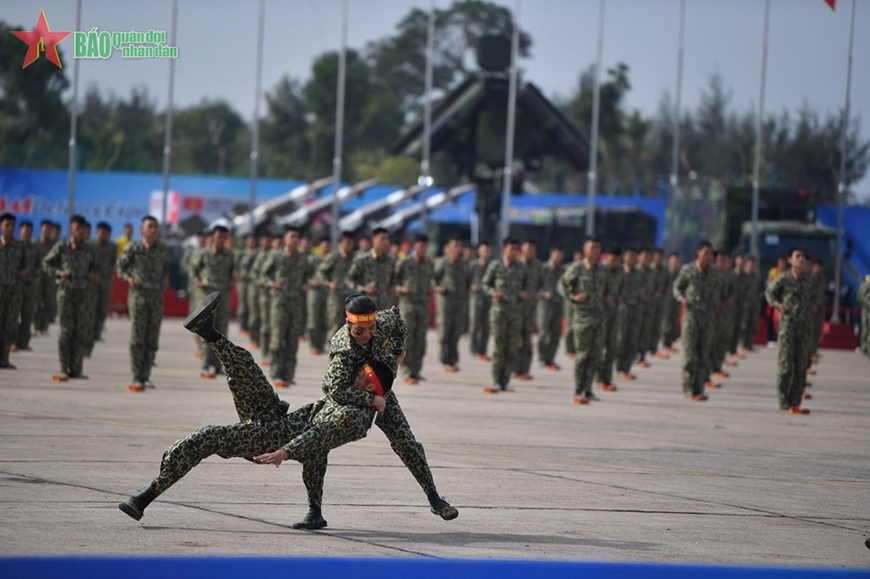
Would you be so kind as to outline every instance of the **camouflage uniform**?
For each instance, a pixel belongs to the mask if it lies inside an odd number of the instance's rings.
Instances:
[[[651,273],[653,290],[652,315],[652,324],[649,333],[649,340],[647,346],[647,351],[654,355],[658,350],[659,339],[661,335],[667,295],[670,287],[668,269],[663,265],[657,267],[654,263],[651,267]]]
[[[302,310],[301,329],[303,333],[305,336],[310,325],[309,318],[309,314],[311,310],[310,305],[310,296],[306,294]],[[312,253],[299,251],[305,259],[309,267],[311,273],[309,277],[312,276],[318,265],[318,258]],[[310,279],[306,279],[305,281],[306,285]]]
[[[548,299],[543,298],[537,303],[538,353],[539,362],[543,365],[555,365],[555,357],[557,352],[562,331],[562,322],[564,310],[564,302],[558,291],[558,282],[566,270],[565,265],[554,266],[551,260],[545,264],[541,293],[549,293],[552,297]]]
[[[861,319],[860,351],[870,358],[870,275],[867,275],[860,286],[856,297],[858,302],[862,309]]]
[[[625,276],[623,268],[619,266],[612,269],[602,264],[603,281],[604,283],[603,296],[605,300],[603,321],[604,327],[603,350],[597,371],[598,381],[604,385],[612,385],[614,364],[616,362],[619,350],[619,308],[622,297]]]
[[[525,276],[521,262],[515,260],[510,266],[506,265],[503,258],[489,262],[480,286],[492,297],[490,312],[490,328],[493,339],[493,348],[491,369],[494,385],[502,390],[507,390],[510,377],[519,349],[519,341],[516,337],[516,331],[520,324],[522,299],[519,294],[524,291]],[[502,298],[497,300],[494,296],[494,292],[501,292]]]
[[[9,367],[9,351],[16,338],[20,308],[21,286],[20,272],[26,270],[26,250],[22,242],[14,240],[8,242],[0,238],[0,367]]]
[[[571,265],[560,279],[558,286],[559,292],[565,300],[571,302],[571,307],[575,309],[574,326],[570,329],[574,334],[575,345],[577,349],[574,372],[575,386],[575,397],[593,397],[592,387],[595,374],[599,367],[606,329],[603,324],[606,318],[604,304],[604,272],[600,266],[593,266],[585,259]],[[586,294],[586,300],[580,303],[573,301],[572,296]]]
[[[528,297],[519,304],[520,314],[519,337],[519,348],[515,370],[517,374],[529,375],[531,367],[533,355],[532,339],[535,331],[537,302],[539,298],[544,276],[544,264],[536,258],[529,262],[523,262],[524,282],[523,288]]]
[[[679,271],[674,272],[668,272],[668,281],[667,286],[663,295],[664,308],[662,330],[662,342],[665,348],[671,349],[677,338],[677,333],[681,304],[673,296],[673,285]]]
[[[258,316],[257,337],[254,341],[259,344],[262,357],[266,360],[270,359],[272,346],[271,339],[272,330],[271,315],[272,290],[268,285],[268,281],[263,275],[263,268],[271,255],[275,250],[269,249],[260,253],[253,264],[251,274],[256,288]],[[255,338],[253,330],[251,338]]]
[[[376,259],[374,251],[356,255],[348,269],[347,278],[347,284],[354,293],[363,293],[365,286],[374,285],[377,293],[371,296],[378,305],[391,303],[390,290],[394,285],[392,280],[394,269],[393,259],[387,254]]]
[[[728,347],[728,328],[731,315],[731,301],[733,287],[729,271],[721,272],[717,270],[714,275],[716,282],[716,290],[714,302],[719,306],[714,312],[710,353],[710,372],[721,372]]]
[[[638,264],[636,270],[638,274],[640,287],[639,292],[639,304],[637,308],[638,317],[637,328],[638,335],[637,342],[636,353],[638,361],[643,362],[649,347],[653,330],[655,308],[654,295],[654,275],[653,270],[649,267],[645,268]]]
[[[566,330],[565,337],[566,354],[572,356],[576,354],[576,347],[574,343],[574,338],[572,332]],[[564,315],[566,324],[566,328],[572,327],[573,323],[574,311],[567,302],[564,302]]]
[[[222,334],[227,335],[230,312],[230,291],[234,277],[234,254],[227,249],[203,248],[192,256],[190,267],[190,271],[197,284],[203,284],[199,290],[204,296],[216,291],[221,293],[223,298],[215,313],[214,327]],[[203,370],[213,366],[218,371],[222,370],[213,351],[204,340],[199,340],[200,358]]]
[[[131,241],[126,246],[124,252],[117,261],[118,276],[128,283],[133,280],[139,281],[138,287],[130,286],[128,296],[128,309],[131,318],[130,351],[131,370],[134,382],[144,383],[150,379],[150,374],[159,344],[159,337],[163,314],[163,283],[168,279],[170,257],[168,248],[159,240],[149,247],[144,241]]]
[[[458,343],[462,330],[462,320],[468,298],[469,284],[470,278],[466,263],[461,257],[452,263],[446,255],[434,262],[432,281],[433,286],[440,286],[445,288],[445,293],[436,292],[436,321],[438,329],[440,346],[439,351],[441,364],[445,366],[456,366],[459,361]]]
[[[769,304],[775,308],[785,305],[785,311],[780,311],[780,325],[778,335],[778,361],[777,384],[780,408],[787,409],[792,406],[799,406],[806,383],[806,370],[809,366],[808,361],[811,352],[809,342],[812,332],[812,323],[815,315],[811,310],[814,298],[812,290],[812,282],[807,273],[796,277],[790,270],[778,275],[764,293]]]
[[[311,263],[307,256],[297,251],[291,254],[283,251],[273,251],[262,267],[261,275],[272,293],[270,318],[271,328],[271,375],[273,379],[293,383],[297,361],[299,338],[304,330],[305,288],[312,273]],[[271,284],[278,284],[278,289],[273,288]]]
[[[394,283],[396,287],[408,286],[411,292],[406,294],[396,291],[399,298],[399,307],[407,329],[407,339],[405,343],[406,356],[402,364],[405,374],[409,377],[419,379],[422,368],[426,350],[426,338],[429,321],[429,297],[433,274],[433,266],[431,261],[424,256],[419,262],[415,256],[409,256],[399,261],[396,267]]]
[[[18,241],[24,247],[25,259],[25,277],[19,280],[20,294],[20,316],[17,328],[17,335],[15,341],[16,346],[22,350],[30,349],[31,330],[39,287],[39,278],[41,274],[41,263],[39,249],[35,243],[31,241],[26,242]]]
[[[87,243],[76,245],[71,238],[56,244],[49,252],[42,263],[47,274],[58,280],[58,310],[60,326],[58,345],[61,372],[73,377],[82,375],[82,364],[86,346],[93,328],[94,313],[91,308],[91,300],[87,299],[87,294],[93,287],[87,276],[96,273],[96,264],[92,246]],[[69,278],[57,278],[61,271],[69,272]]]
[[[717,283],[713,267],[709,267],[706,272],[702,271],[696,261],[682,266],[673,286],[673,295],[679,302],[686,301],[687,303],[683,311],[681,331],[683,351],[682,385],[684,394],[691,395],[703,394],[706,381],[710,373],[710,350],[713,330],[712,322]]]
[[[192,272],[191,267],[196,257],[200,251],[205,251],[207,248],[196,246],[186,246],[180,260],[180,267],[185,274],[187,279],[187,285],[189,308],[189,313],[196,309],[197,305],[201,302],[204,296],[200,290],[196,286],[196,279]]]
[[[255,291],[251,278],[251,270],[254,262],[260,252],[258,248],[252,248],[244,247],[236,256],[236,263],[234,269],[237,276],[238,305],[237,312],[237,317],[239,322],[240,330],[250,332],[252,312],[251,306],[252,302],[251,293]]]
[[[313,350],[324,351],[328,331],[327,302],[329,291],[327,285],[322,284],[316,273],[323,261],[327,259],[328,255],[312,256],[311,265],[311,282],[307,296],[307,330],[310,346]]]
[[[639,337],[638,325],[638,311],[641,306],[639,301],[643,280],[639,271],[623,264],[622,268],[623,276],[623,299],[618,308],[618,324],[617,371],[622,374],[628,374],[636,357]]]
[[[487,264],[482,264],[478,258],[471,262],[470,273],[471,294],[469,300],[469,324],[471,333],[470,342],[470,348],[473,356],[486,356],[490,330],[489,323],[489,312],[492,300],[488,293],[482,290],[481,283]]]
[[[51,321],[56,316],[57,300],[57,287],[56,280],[47,274],[42,267],[43,260],[54,245],[54,242],[39,240],[35,241],[35,245],[38,250],[38,262],[41,272],[38,279],[36,303],[34,307],[34,329],[41,334],[46,334]]]
[[[762,287],[762,283],[757,273],[750,273],[746,272],[746,278],[747,296],[741,321],[741,336],[742,346],[748,349],[752,349],[755,336],[758,332],[758,321],[760,316]]]
[[[113,283],[113,271],[115,267],[118,253],[116,244],[110,241],[104,243],[94,242],[92,246],[94,251],[96,263],[96,272],[99,277],[96,287],[95,317],[91,343],[102,339],[102,333],[109,309]]]
[[[731,307],[731,314],[732,318],[729,337],[729,345],[728,350],[732,355],[737,353],[737,351],[743,331],[743,320],[746,310],[745,305],[748,300],[749,286],[749,280],[744,271],[735,269],[731,272],[734,291],[733,297],[734,301]]]
[[[315,276],[319,283],[327,288],[326,311],[326,321],[327,339],[331,339],[332,335],[340,328],[345,325],[345,297],[352,293],[352,288],[347,283],[347,273],[353,259],[353,253],[344,257],[339,250],[330,254],[319,264]],[[329,289],[330,282],[339,285],[336,290]]]
[[[810,341],[810,353],[815,355],[818,351],[826,314],[825,308],[826,304],[826,281],[823,273],[816,275],[812,275],[813,299],[813,303],[817,309],[812,322],[812,333]]]

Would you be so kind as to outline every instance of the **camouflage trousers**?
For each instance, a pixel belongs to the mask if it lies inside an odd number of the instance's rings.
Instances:
[[[537,316],[538,339],[537,346],[537,351],[539,362],[544,365],[555,365],[555,357],[557,352],[562,331],[562,323],[564,308],[562,300],[554,299],[548,300],[542,300],[538,303]]]
[[[672,347],[677,338],[677,332],[679,325],[679,317],[681,306],[680,302],[670,297],[666,297],[663,317],[662,332],[662,343],[667,349]]]
[[[815,355],[818,351],[821,338],[825,320],[825,308],[824,304],[817,304],[818,309],[811,322],[813,325],[813,332],[810,343],[810,353]]]
[[[400,300],[401,317],[405,322],[408,333],[405,343],[405,349],[406,355],[402,365],[404,372],[408,377],[419,378],[421,372],[426,351],[426,339],[429,320],[429,311],[426,303],[414,303],[408,300]]]
[[[576,354],[576,347],[574,341],[574,337],[572,331],[566,331],[565,336],[565,340],[566,352],[568,355],[572,355]],[[574,310],[567,301],[565,304],[565,313],[564,311],[566,328],[571,328],[574,324]]]
[[[247,325],[251,342],[255,343],[259,345],[261,338],[261,322],[259,304],[259,287],[253,282],[249,281],[246,299]]]
[[[18,285],[14,284],[0,284],[0,365],[5,365],[9,363],[9,349],[15,340],[18,324],[18,318],[20,310],[19,306],[21,294]]]
[[[330,341],[335,332],[345,325],[346,321],[345,302],[344,303],[345,295],[339,290],[334,291],[330,290],[327,299],[327,341]]]
[[[59,359],[61,372],[73,375],[78,375],[82,373],[85,350],[90,341],[93,324],[93,300],[87,298],[91,287],[86,288],[65,288],[58,291],[58,311],[60,328],[58,342]]]
[[[326,307],[327,295],[325,289],[321,288],[311,288],[306,296],[307,304],[307,331],[311,349],[324,351],[327,335],[327,311]]]
[[[783,316],[778,335],[778,354],[777,385],[779,404],[781,408],[786,409],[791,406],[800,406],[806,383],[806,370],[809,366],[809,360],[811,352],[809,341],[812,329],[808,325],[812,322],[800,321],[792,321]]]
[[[34,327],[39,333],[46,333],[50,324],[56,317],[57,313],[57,285],[55,280],[45,274],[42,274],[37,285],[37,301],[34,314]]]
[[[130,351],[131,369],[134,381],[142,382],[150,379],[150,373],[153,366],[159,343],[159,337],[163,314],[163,293],[161,289],[151,289],[131,288],[128,297],[128,308],[131,319]]]
[[[218,288],[208,287],[199,289],[199,293],[204,297],[215,291],[221,291],[222,299],[215,312],[214,326],[220,333],[226,335],[228,331],[230,312],[230,297],[228,289],[219,290]],[[201,366],[204,370],[211,367],[218,371],[222,370],[220,364],[213,350],[203,339],[198,340]]]
[[[860,351],[867,356],[870,357],[870,313],[865,307],[861,313],[861,322],[860,345]]]
[[[757,301],[747,304],[746,310],[741,321],[741,340],[743,348],[752,349],[755,337],[758,332],[758,322],[760,315],[759,306]]]
[[[518,348],[514,371],[518,374],[530,374],[533,355],[533,346],[532,341],[535,330],[536,316],[536,303],[532,297],[527,300],[522,301],[517,305],[520,312],[518,319],[517,334]]]
[[[15,340],[16,346],[20,349],[28,349],[31,337],[31,328],[33,324],[34,311],[37,301],[37,296],[36,291],[39,284],[31,280],[22,284],[20,289],[19,308],[20,315]]]
[[[101,280],[95,289],[97,289],[93,335],[93,341],[97,341],[102,339],[102,332],[104,328],[105,322],[108,316],[112,291],[112,277],[107,280]]]
[[[439,337],[440,363],[445,366],[456,366],[459,361],[458,342],[462,332],[462,312],[465,310],[461,299],[439,295],[436,298],[436,319]]]
[[[305,296],[289,296],[273,293],[271,300],[271,316],[270,365],[272,379],[292,382],[295,376],[300,337],[303,331],[303,314],[305,310]]]
[[[493,342],[491,368],[493,382],[497,387],[506,388],[510,380],[511,373],[513,372],[520,344],[516,334],[520,317],[517,312],[515,304],[502,304],[498,302],[493,302],[493,306],[490,310],[490,326]]]
[[[473,356],[486,355],[490,332],[489,317],[489,310],[491,306],[491,298],[487,295],[480,293],[472,295],[470,300],[469,311],[470,349]]]
[[[597,375],[599,383],[606,385],[613,385],[613,369],[618,355],[619,345],[618,305],[606,306],[606,314],[603,326],[603,331],[602,348],[599,365],[597,369]]]
[[[659,339],[660,339],[664,313],[664,299],[660,298],[651,303],[652,316],[651,319],[651,326],[648,333],[647,352],[654,355],[658,350]]]
[[[252,285],[250,281],[240,279],[237,283],[238,301],[237,314],[240,330],[250,332],[250,313],[249,304]]]
[[[272,293],[271,288],[261,287],[258,292],[258,305],[260,316],[260,343],[259,341],[261,356],[266,360],[270,359],[272,342],[271,337],[272,332],[271,315],[271,311]]]
[[[707,380],[710,374],[710,347],[712,339],[712,333],[716,331],[711,323],[709,314],[693,312],[689,307],[683,313],[681,332],[683,351],[682,386],[684,394],[702,394]]]
[[[605,329],[600,322],[589,322],[577,316],[572,330],[577,350],[574,367],[575,396],[591,397],[593,393],[592,388],[593,382],[600,363],[600,359],[605,333]]]
[[[725,319],[726,309],[715,310],[712,318],[709,330],[712,334],[710,338],[710,344],[708,350],[709,359],[708,363],[709,373],[718,372],[722,371],[722,366],[724,361],[727,348],[726,323]]]
[[[99,283],[89,282],[89,286],[86,294],[86,298],[88,301],[88,307],[91,313],[90,322],[91,326],[87,332],[87,337],[85,345],[85,356],[90,358],[95,341],[95,322],[97,315],[97,309],[99,298]]]
[[[637,344],[639,337],[639,333],[632,322],[636,320],[635,314],[638,308],[637,305],[620,304],[618,307],[618,325],[617,368],[618,372],[626,374],[630,373],[631,367],[636,357],[637,351]]]
[[[638,307],[639,320],[637,326],[637,330],[638,336],[636,342],[636,356],[640,361],[644,361],[651,339],[650,337],[653,331],[654,317],[654,305],[652,301],[640,303]]]

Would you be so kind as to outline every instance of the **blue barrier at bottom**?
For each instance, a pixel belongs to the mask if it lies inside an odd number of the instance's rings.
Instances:
[[[795,579],[802,578],[851,579],[870,576],[870,570],[847,570],[841,569],[659,564],[464,560],[396,559],[340,559],[253,557],[155,557],[151,558],[79,557],[0,557],[0,576],[4,579],[35,579],[43,577],[149,579],[199,578],[222,579],[289,577],[361,579],[413,578],[420,579],[447,577],[454,579],[515,579],[524,578],[545,579],[571,577],[587,579],[737,579]]]

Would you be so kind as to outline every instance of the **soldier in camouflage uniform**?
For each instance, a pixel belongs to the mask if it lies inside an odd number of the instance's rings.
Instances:
[[[328,327],[327,322],[327,302],[329,290],[326,284],[322,284],[316,273],[320,266],[331,254],[331,241],[328,237],[319,242],[319,253],[311,255],[310,263],[312,267],[312,277],[309,282],[309,290],[307,296],[307,321],[308,325],[307,330],[310,344],[310,353],[316,356],[322,354],[326,343]]]
[[[271,249],[271,244],[272,240],[270,234],[263,234],[259,240],[259,246],[255,254],[247,271],[248,281],[248,289],[247,302],[249,334],[251,341],[251,348],[256,349],[260,348],[261,336],[261,326],[262,322],[259,304],[260,298],[261,288],[259,284],[259,272],[267,254]]]
[[[105,222],[99,222],[96,228],[97,235],[93,246],[97,268],[97,274],[100,278],[97,288],[98,292],[95,307],[95,324],[93,329],[92,342],[102,341],[102,333],[109,309],[113,280],[113,275],[118,255],[116,246],[111,240],[111,226]]]
[[[346,231],[341,234],[337,251],[330,254],[319,264],[315,276],[319,283],[327,289],[326,320],[327,338],[331,340],[332,335],[345,324],[345,297],[352,293],[352,289],[347,283],[347,274],[354,256],[355,236],[350,232]]]
[[[566,353],[570,359],[575,359],[576,351],[572,332],[566,330],[565,338]],[[572,308],[570,303],[563,300],[565,310],[564,314],[566,322],[566,328],[572,327],[573,323],[574,308]],[[572,263],[575,263],[583,260],[583,253],[581,249],[574,252]]]
[[[195,278],[191,270],[191,266],[197,254],[210,244],[208,231],[203,231],[196,235],[196,245],[187,245],[184,250],[180,262],[180,267],[186,275],[189,307],[189,313],[193,311],[204,296],[199,295],[201,293],[197,287]]]
[[[300,229],[300,239],[298,251],[305,258],[312,272],[316,270],[317,264],[314,256],[312,252],[312,242],[311,237],[307,234],[302,234]],[[307,330],[309,326],[308,316],[309,310],[307,306],[307,291],[306,298],[302,311],[302,333],[297,339],[300,341],[304,341],[307,335]]]
[[[0,273],[0,369],[16,369],[9,361],[10,349],[15,340],[18,326],[18,318],[20,310],[20,285],[27,273],[25,246],[21,242],[14,239],[16,217],[10,213],[5,213],[0,216]]]
[[[389,254],[391,246],[390,234],[386,229],[378,228],[372,232],[372,249],[366,253],[358,253],[348,269],[346,282],[353,292],[369,295],[377,304],[388,304],[391,300],[390,296],[394,293],[393,275],[394,271],[394,263]]]
[[[486,269],[492,257],[492,249],[488,243],[483,242],[478,245],[477,251],[478,257],[470,263],[470,288],[469,309],[470,343],[471,354],[479,360],[488,362],[487,348],[490,330],[489,325],[489,312],[491,305],[491,297],[481,289],[481,282]]]
[[[236,256],[235,270],[237,278],[238,303],[237,316],[241,333],[246,336],[250,336],[252,312],[251,307],[251,295],[252,291],[251,270],[254,261],[259,253],[257,245],[258,241],[255,234],[251,233],[245,236],[244,247]]]
[[[259,286],[261,330],[260,337],[261,353],[263,357],[262,365],[269,366],[274,346],[272,339],[273,332],[272,315],[272,308],[273,292],[270,281],[264,274],[264,267],[274,253],[283,254],[283,236],[275,236],[272,240],[270,251],[263,256],[263,260],[260,264],[257,274],[257,282]]]
[[[632,380],[637,378],[629,372],[636,357],[639,336],[638,325],[638,311],[640,307],[640,297],[643,279],[637,267],[637,251],[633,248],[628,248],[624,251],[622,263],[623,279],[622,301],[618,307],[618,325],[617,370],[623,380]]]
[[[651,365],[645,361],[645,357],[650,343],[653,330],[655,305],[654,296],[654,274],[652,270],[650,251],[646,248],[641,248],[638,254],[638,263],[636,267],[639,280],[638,302],[637,312],[638,316],[637,329],[638,333],[636,355],[638,368],[647,368]]]
[[[762,280],[759,277],[756,268],[756,259],[749,255],[746,259],[745,271],[747,290],[747,299],[745,304],[741,322],[742,331],[741,335],[742,351],[747,352],[753,351],[754,347],[753,345],[754,339],[758,331],[758,325],[761,309]]]
[[[665,305],[663,317],[662,336],[662,342],[664,346],[669,353],[675,353],[676,351],[673,345],[677,338],[677,334],[681,305],[673,296],[673,285],[680,269],[680,258],[678,253],[673,252],[669,255],[668,262],[668,279],[667,288],[663,298]]]
[[[462,330],[462,313],[467,302],[470,283],[470,277],[466,262],[462,258],[463,241],[459,238],[453,238],[446,244],[444,255],[436,261],[433,268],[432,281],[436,297],[436,320],[439,337],[439,347],[440,360],[445,372],[454,373],[458,371],[457,365],[459,360],[458,343]]]
[[[96,317],[97,304],[99,295],[100,280],[96,279],[89,281],[89,288],[85,295],[87,300],[85,304],[88,312],[87,316],[93,325]],[[90,358],[92,353],[94,342],[94,333],[92,325],[85,334],[85,345],[84,347],[85,357]],[[91,248],[96,263],[97,256],[94,250],[94,243],[92,239],[92,227],[90,222],[86,220],[85,229],[85,243]],[[98,277],[98,272],[94,274]]]
[[[60,330],[58,344],[60,367],[60,373],[52,377],[57,381],[65,381],[69,378],[84,379],[82,364],[86,345],[93,327],[93,312],[89,306],[87,294],[98,280],[96,273],[96,264],[92,246],[87,243],[85,236],[85,219],[79,215],[74,215],[70,221],[70,237],[54,246],[43,260],[43,268],[49,275],[58,280],[58,311],[60,319]]]
[[[613,383],[613,368],[618,356],[619,348],[619,309],[622,299],[625,275],[621,262],[621,249],[616,248],[608,254],[606,262],[603,266],[603,275],[604,287],[603,291],[604,313],[603,323],[604,325],[603,348],[597,373],[599,383],[602,391],[617,391],[617,387]]]
[[[867,275],[860,286],[856,296],[858,303],[862,308],[861,315],[861,325],[860,344],[859,349],[864,355],[870,357],[870,275]]]
[[[39,279],[41,275],[41,262],[39,248],[32,240],[33,224],[29,221],[22,221],[19,227],[19,242],[23,247],[25,255],[25,275],[20,281],[20,312],[16,338],[14,343],[17,350],[30,351],[31,328],[33,321],[34,308],[39,289]]]
[[[128,243],[117,264],[119,278],[129,284],[128,309],[131,318],[130,353],[131,368],[133,380],[127,389],[134,392],[144,391],[146,387],[153,388],[150,376],[159,344],[159,338],[164,306],[163,291],[168,285],[170,255],[168,249],[159,239],[159,226],[155,217],[149,215],[143,218],[141,224],[141,240]]]
[[[801,249],[793,248],[789,253],[790,270],[779,274],[767,288],[765,294],[768,304],[780,311],[780,325],[778,335],[779,346],[777,379],[778,395],[780,408],[795,414],[808,414],[810,410],[800,407],[806,383],[806,371],[810,354],[809,340],[812,334],[812,322],[815,316],[814,298],[811,281],[806,271],[806,259]]]
[[[215,316],[217,329],[223,334],[227,334],[230,314],[230,291],[234,277],[234,257],[232,251],[227,248],[227,241],[230,233],[226,227],[219,225],[214,227],[210,238],[211,247],[197,252],[191,260],[190,271],[195,281],[198,292],[208,295],[216,290],[222,294],[223,298]],[[207,379],[214,379],[216,374],[223,372],[218,360],[213,351],[207,344],[200,340],[199,342],[201,369],[201,377]]]
[[[260,274],[272,292],[270,320],[271,327],[270,354],[271,375],[276,387],[289,387],[294,381],[299,343],[299,338],[302,334],[308,282],[313,272],[309,258],[299,251],[300,231],[296,228],[289,228],[284,236],[284,250],[272,252],[263,265]]]
[[[544,265],[537,257],[537,241],[530,239],[524,242],[522,246],[522,270],[524,275],[523,290],[527,297],[520,303],[519,348],[516,360],[515,372],[518,380],[532,380],[534,376],[530,374],[533,355],[533,336],[535,332],[537,302],[540,298],[540,294],[544,276]]]
[[[813,333],[810,340],[811,354],[811,359],[818,359],[818,351],[824,323],[826,311],[826,280],[824,274],[824,262],[821,260],[812,261],[812,272],[811,272],[813,284],[813,303],[816,309],[814,318],[812,322],[812,327]]]
[[[743,329],[743,318],[745,314],[745,304],[749,298],[749,280],[745,273],[745,261],[742,254],[738,254],[734,259],[734,266],[732,272],[732,279],[734,286],[734,303],[732,307],[733,319],[730,330],[728,351],[734,358],[739,358],[738,348]]]
[[[568,330],[573,332],[577,352],[575,360],[574,377],[575,387],[574,404],[585,404],[597,399],[592,390],[595,374],[598,369],[606,330],[604,326],[605,317],[604,300],[604,272],[600,265],[601,244],[598,238],[589,235],[584,242],[584,260],[569,267],[559,281],[558,290],[561,296],[575,308],[574,326]]]
[[[648,346],[648,352],[658,358],[667,359],[668,355],[664,352],[658,351],[659,340],[661,335],[666,303],[666,298],[669,294],[669,275],[664,263],[664,255],[663,250],[657,248],[653,254],[652,270],[653,288],[653,309],[652,324]]]
[[[704,392],[705,382],[709,374],[711,333],[714,332],[711,321],[713,315],[716,286],[715,274],[712,267],[713,255],[712,244],[703,240],[699,245],[695,260],[682,266],[673,286],[673,296],[682,304],[683,312],[681,331],[683,354],[682,386],[684,394],[694,401],[706,401],[708,396]]]
[[[408,334],[405,344],[406,353],[402,366],[406,375],[405,384],[417,384],[421,378],[421,372],[426,350],[426,338],[429,321],[429,298],[433,275],[433,266],[427,255],[429,237],[424,234],[417,234],[414,239],[414,252],[397,263],[394,279],[399,300],[399,307],[406,325]]]
[[[726,378],[730,376],[723,368],[726,363],[726,357],[728,346],[728,338],[729,318],[731,318],[731,307],[733,303],[733,287],[728,255],[723,252],[716,253],[715,274],[717,292],[714,304],[713,334],[710,352],[710,366],[711,372],[715,378]],[[707,382],[707,387],[717,388],[722,385],[711,380]],[[733,365],[732,361],[726,365]]]
[[[48,220],[43,220],[40,225],[40,237],[35,243],[38,253],[38,269],[41,273],[38,277],[36,303],[34,307],[34,328],[38,334],[46,336],[51,319],[52,308],[56,308],[56,281],[45,273],[42,267],[43,260],[55,243],[52,238],[53,234],[53,223]]]
[[[565,307],[564,301],[558,291],[558,282],[566,270],[563,264],[564,252],[560,246],[555,246],[550,249],[550,256],[545,265],[541,291],[541,298],[537,305],[538,351],[539,362],[547,369],[553,371],[561,370],[555,362],[562,330],[562,320]]]
[[[522,264],[518,262],[519,242],[513,238],[506,238],[502,243],[502,259],[491,261],[484,274],[481,284],[482,289],[489,294],[493,301],[490,310],[490,328],[493,339],[492,369],[493,387],[484,389],[484,393],[493,394],[503,391],[509,391],[509,382],[519,348],[519,342],[516,335],[520,322],[521,313],[520,306],[528,297],[524,290],[525,276]]]

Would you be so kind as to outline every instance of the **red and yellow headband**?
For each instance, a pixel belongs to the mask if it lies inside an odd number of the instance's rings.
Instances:
[[[357,324],[364,324],[374,322],[376,321],[377,312],[373,312],[365,314],[355,314],[350,312],[346,312],[346,318],[347,322]]]
[[[375,372],[373,368],[370,364],[364,364],[362,368],[367,378],[375,387],[375,393],[379,396],[384,396],[384,390],[380,380]]]

